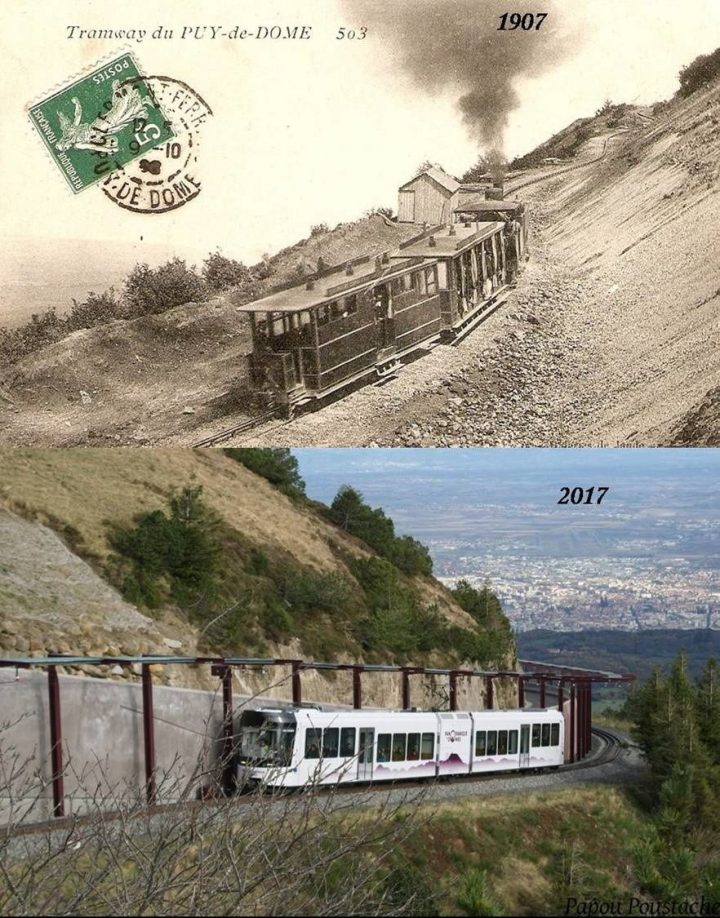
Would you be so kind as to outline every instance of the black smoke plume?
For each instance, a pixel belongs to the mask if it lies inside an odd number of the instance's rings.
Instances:
[[[429,94],[450,90],[457,90],[459,107],[470,132],[490,160],[504,159],[504,134],[510,114],[520,103],[515,84],[516,78],[536,75],[553,66],[564,53],[569,42],[561,26],[560,4],[555,0],[545,0],[540,4],[521,6],[502,0],[343,0],[347,9],[370,30],[372,40],[386,42],[397,55],[399,64],[408,72],[417,86]],[[502,13],[531,11],[535,8],[548,14],[538,31],[497,31]]]

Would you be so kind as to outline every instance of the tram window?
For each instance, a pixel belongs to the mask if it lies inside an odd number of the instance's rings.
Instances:
[[[539,747],[541,744],[541,724],[533,724],[532,729],[532,747]]]
[[[411,761],[417,761],[420,757],[420,749],[421,733],[413,733],[408,734],[407,753],[407,759]]]
[[[508,744],[508,731],[504,730],[498,732],[498,754],[502,755],[507,754]]]
[[[305,757],[309,759],[316,759],[320,758],[320,752],[322,732],[320,729],[311,728],[306,730],[305,741]]]
[[[354,314],[358,311],[357,296],[355,293],[346,297],[344,303],[345,312],[348,316]]]
[[[403,278],[399,277],[391,280],[391,291],[394,296],[401,294],[403,291]]]
[[[298,314],[298,319],[300,327],[305,327],[311,325],[311,315],[309,311],[303,311]]]
[[[412,290],[415,286],[415,275],[411,273],[406,273],[401,277],[402,283],[402,287],[405,292]]]
[[[486,752],[486,731],[479,731],[476,733],[475,744],[475,757],[485,756]]]
[[[487,736],[486,755],[495,755],[497,751],[497,731],[487,731]]]
[[[545,747],[550,745],[550,723],[546,723],[542,725],[542,746]]]
[[[344,757],[355,756],[356,732],[355,728],[341,728],[340,747],[340,756]]]
[[[422,733],[421,754],[421,760],[432,760],[434,753],[434,733]]]
[[[283,316],[276,314],[273,319],[272,323],[273,335],[278,336],[282,335],[284,330],[284,325]]]
[[[390,761],[391,746],[391,734],[379,734],[377,744],[377,761],[378,763]]]
[[[427,287],[425,275],[423,271],[417,271],[413,276],[413,286],[417,289],[419,293],[423,295],[427,293]]]
[[[555,723],[551,725],[551,745],[555,746],[559,745],[559,723]]]
[[[426,287],[429,294],[435,294],[437,291],[437,275],[434,267],[428,267],[425,272]]]
[[[317,311],[317,322],[318,326],[323,326],[328,324],[330,320],[330,315],[329,310],[327,305],[319,307]]]
[[[439,262],[437,266],[438,277],[439,287],[442,289],[448,289],[447,266],[445,262]]]
[[[518,750],[518,730],[513,730],[509,731],[509,735],[508,750],[509,754],[517,754]]]
[[[338,302],[333,300],[328,307],[329,311],[330,321],[334,321],[342,317],[342,311]]]
[[[328,728],[323,731],[323,758],[333,758],[338,756],[339,728]]]
[[[406,754],[407,734],[393,734],[392,753],[392,761],[404,761],[406,758]]]

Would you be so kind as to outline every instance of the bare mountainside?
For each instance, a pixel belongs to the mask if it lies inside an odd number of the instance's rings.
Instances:
[[[720,275],[716,231],[720,218],[720,86],[715,85],[652,110],[624,108],[621,114],[582,122],[586,135],[570,166],[532,168],[508,188],[508,194],[529,201],[532,225],[531,260],[507,303],[455,347],[439,346],[380,388],[369,386],[288,425],[275,423],[242,436],[244,445],[528,445],[697,444],[718,442],[716,397],[711,394],[720,381],[717,315]],[[0,420],[6,443],[14,445],[136,444],[187,445],[242,421],[253,411],[246,387],[249,335],[230,294],[203,305],[187,304],[155,317],[125,321],[78,332],[20,360],[0,372]],[[307,240],[276,257],[274,282],[286,280],[300,261],[335,263],[354,254],[391,247],[417,228],[386,223],[378,216]],[[559,137],[578,140],[577,124]]]
[[[367,545],[336,527],[316,504],[291,499],[220,451],[100,449],[43,451],[22,449],[0,452],[3,474],[0,489],[0,653],[41,655],[55,651],[88,655],[153,653],[191,655],[202,653],[313,659],[380,660],[407,659],[412,652],[393,649],[392,637],[383,637],[382,628],[400,627],[372,605],[366,574],[381,578],[408,615],[412,601],[421,615],[432,609],[441,631],[449,636],[482,634],[482,627],[433,576],[406,575],[375,555]],[[129,601],[114,534],[119,527],[131,527],[141,514],[161,513],[170,495],[186,485],[202,488],[202,500],[216,518],[221,558],[218,585],[210,601],[195,596],[184,602],[166,593],[151,608]],[[330,682],[317,674],[307,673],[309,697],[348,701],[350,695],[341,676]],[[449,646],[414,652],[418,663],[442,665],[462,659],[462,649]],[[486,632],[496,625],[506,634],[498,666],[513,666],[514,648],[502,613],[495,621],[486,623]],[[197,680],[201,676],[179,667],[164,678]],[[376,639],[363,640],[363,620]]]

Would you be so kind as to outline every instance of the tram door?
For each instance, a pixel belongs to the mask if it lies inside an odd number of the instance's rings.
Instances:
[[[529,767],[530,761],[530,725],[521,725],[520,732],[520,743],[519,766],[521,768],[525,768]]]
[[[367,781],[372,780],[373,774],[374,742],[375,738],[375,732],[374,728],[360,728],[359,736],[358,780]]]
[[[395,344],[395,328],[392,301],[388,284],[383,284],[374,288],[373,292],[375,327],[376,325],[377,346],[381,349]]]

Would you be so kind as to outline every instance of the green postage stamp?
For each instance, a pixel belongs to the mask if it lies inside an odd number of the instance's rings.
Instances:
[[[125,53],[29,108],[30,119],[75,194],[102,180],[152,148],[174,137],[172,127],[160,107],[150,86],[143,78],[131,54]]]

